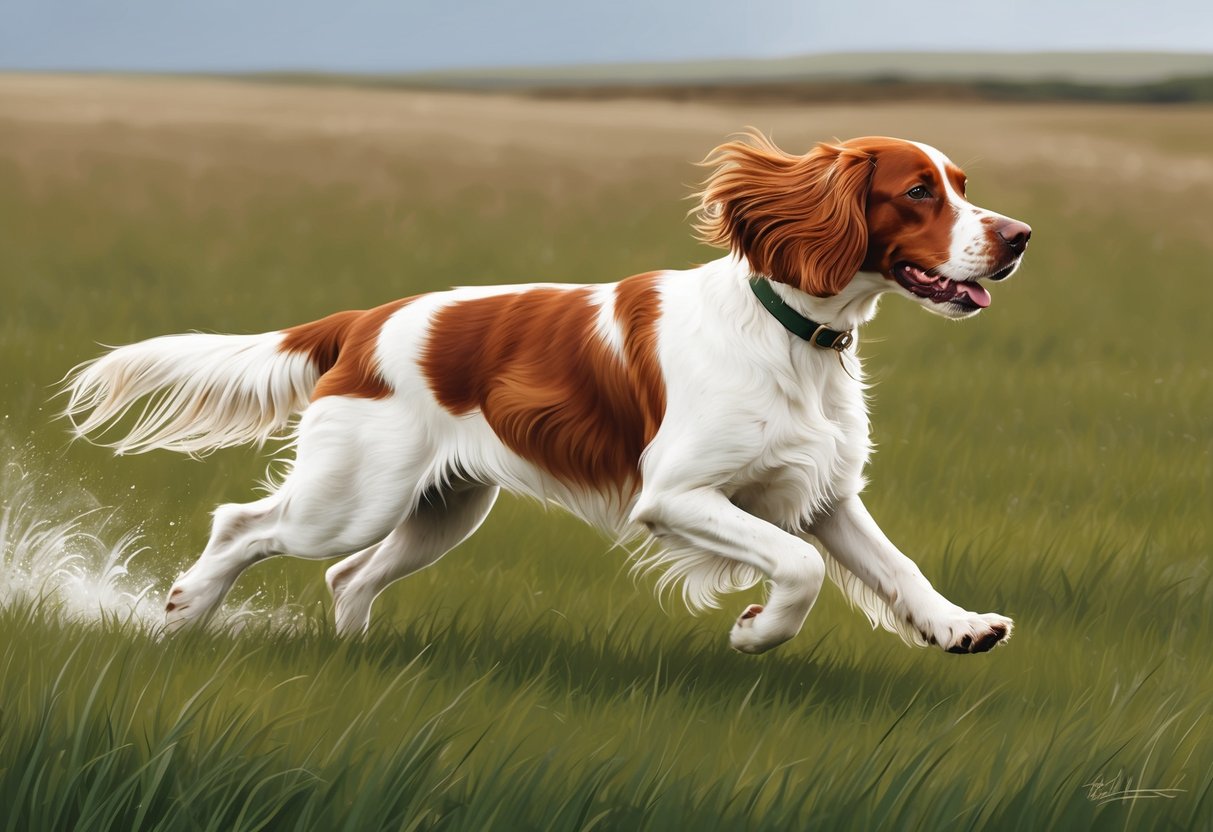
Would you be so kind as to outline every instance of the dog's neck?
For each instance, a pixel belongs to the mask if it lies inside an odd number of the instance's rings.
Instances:
[[[839,331],[854,330],[875,316],[880,295],[889,290],[888,281],[877,273],[860,272],[836,295],[823,298],[809,295],[790,286],[776,281],[771,282],[775,291],[784,302],[798,313],[818,323]]]

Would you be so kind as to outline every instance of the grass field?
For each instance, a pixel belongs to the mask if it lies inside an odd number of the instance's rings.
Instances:
[[[903,105],[756,107],[616,101],[600,103],[182,80],[0,77],[0,384],[4,519],[0,526],[0,829],[35,829],[1059,829],[1213,829],[1213,582],[1209,522],[1213,497],[1213,350],[1209,338],[1213,108]],[[892,298],[864,336],[878,446],[866,501],[885,529],[953,601],[1016,618],[1016,638],[989,655],[959,656],[909,648],[868,624],[829,587],[797,640],[757,659],[728,651],[727,626],[751,595],[701,618],[656,601],[600,536],[553,510],[504,499],[479,535],[437,565],[388,590],[365,642],[333,638],[320,564],[278,558],[245,574],[230,601],[244,625],[161,640],[143,618],[202,545],[214,503],[251,500],[268,456],[237,448],[198,462],[164,453],[123,459],[67,440],[48,400],[53,382],[98,347],[192,329],[256,333],[446,285],[543,280],[597,282],[714,257],[690,239],[684,197],[700,173],[689,163],[748,123],[797,150],[820,138],[883,132],[935,143],[968,169],[974,201],[1029,221],[1036,230],[1026,265],[976,320],[952,325]],[[1115,800],[1124,789],[1165,790]]]

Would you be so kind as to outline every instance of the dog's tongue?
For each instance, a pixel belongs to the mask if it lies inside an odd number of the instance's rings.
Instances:
[[[964,294],[975,306],[982,308],[988,307],[991,301],[991,297],[988,291],[984,287],[977,283],[973,282],[958,282],[953,285],[958,295]]]

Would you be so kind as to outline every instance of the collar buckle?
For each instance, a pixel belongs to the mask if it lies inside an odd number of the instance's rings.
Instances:
[[[833,330],[824,325],[819,325],[810,338],[813,343],[821,348],[830,349],[840,353],[849,348],[854,342],[853,332],[849,330],[845,331],[839,331]]]

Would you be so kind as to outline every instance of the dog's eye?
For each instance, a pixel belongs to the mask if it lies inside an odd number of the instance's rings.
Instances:
[[[921,200],[929,198],[931,194],[925,186],[917,185],[909,190],[906,195],[914,200]]]

